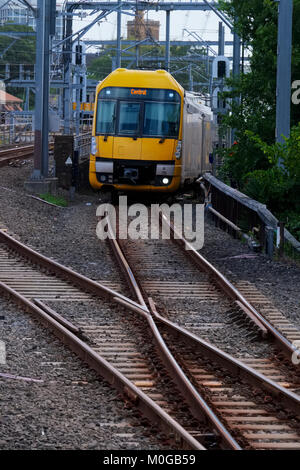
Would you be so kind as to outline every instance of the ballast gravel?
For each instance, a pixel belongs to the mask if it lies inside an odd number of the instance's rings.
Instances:
[[[0,339],[6,346],[6,364],[2,352],[0,364],[0,394],[1,398],[0,417],[0,450],[52,449],[113,450],[162,449],[167,448],[152,431],[150,426],[141,426],[141,419],[134,407],[128,407],[113,388],[86,365],[47,330],[16,306],[15,303],[0,297]]]

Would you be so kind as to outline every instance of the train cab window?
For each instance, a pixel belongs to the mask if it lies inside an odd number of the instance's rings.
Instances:
[[[103,100],[99,100],[97,108],[96,134],[114,134],[115,132],[116,112],[116,108],[117,102],[112,100],[107,101]]]
[[[119,115],[118,130],[118,134],[127,135],[135,135],[139,134],[141,104],[134,102],[120,102]]]
[[[145,105],[144,120],[143,131],[143,135],[148,136],[157,136],[178,137],[179,130],[180,116],[180,104],[174,103],[168,103],[146,102]]]

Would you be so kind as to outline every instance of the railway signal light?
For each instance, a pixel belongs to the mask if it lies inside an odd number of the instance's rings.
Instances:
[[[77,44],[76,49],[75,64],[78,65],[82,65],[82,45],[78,45]]]
[[[224,56],[216,56],[213,62],[212,69],[213,78],[216,79],[221,79],[228,78],[230,74],[230,63],[228,58]]]
[[[218,61],[218,78],[224,78],[226,75],[226,62],[224,61]]]

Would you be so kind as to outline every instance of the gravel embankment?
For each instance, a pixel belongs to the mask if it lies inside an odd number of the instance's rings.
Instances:
[[[235,284],[241,281],[248,281],[255,285],[257,289],[270,299],[274,305],[300,328],[300,266],[291,260],[279,261],[270,260],[265,254],[255,253],[245,244],[219,229],[215,227],[213,221],[207,220],[205,228],[205,243],[201,253]],[[247,255],[253,255],[248,258]]]

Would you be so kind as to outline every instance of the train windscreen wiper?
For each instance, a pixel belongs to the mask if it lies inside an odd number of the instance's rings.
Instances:
[[[113,129],[116,117],[114,114],[112,117],[112,120],[108,129],[104,136],[104,141],[106,142],[108,139],[109,134],[110,134]]]

